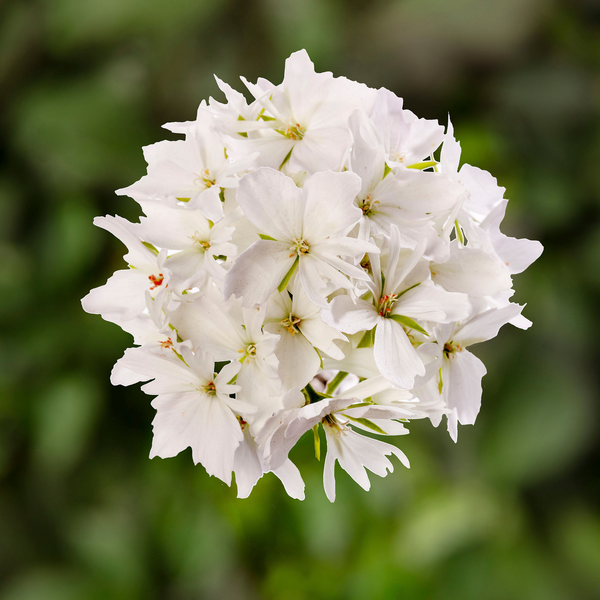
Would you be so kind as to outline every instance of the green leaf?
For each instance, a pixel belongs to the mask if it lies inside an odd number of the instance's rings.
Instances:
[[[374,342],[374,338],[375,328],[366,331],[359,343],[357,348],[369,348],[373,346]]]
[[[348,374],[349,372],[339,371],[336,375],[328,384],[326,389],[326,393],[333,394],[333,393]]]
[[[144,241],[142,241],[142,244],[148,249],[156,255],[160,254],[156,247],[151,244],[151,243]]]
[[[312,428],[314,436],[314,442],[315,456],[320,462],[320,442],[319,427],[319,423],[318,423]]]
[[[292,266],[282,280],[277,289],[281,293],[287,286],[291,278],[298,266],[299,262],[299,256],[297,255],[295,260]],[[321,362],[321,369],[322,367],[322,360]]]
[[[283,160],[280,166],[279,165],[279,170],[281,170],[284,165],[288,162],[292,154],[293,148],[293,146]],[[279,132],[283,135],[286,135],[282,132]]]
[[[260,234],[259,232],[259,236],[262,240],[277,241],[276,239],[272,237],[265,234]]]
[[[423,169],[431,167],[435,167],[437,165],[437,161],[422,161],[424,162],[419,162],[409,166],[406,168],[415,169]]]
[[[378,425],[367,419],[363,418],[355,418],[348,415],[344,413],[341,413],[351,421],[358,423],[380,434],[387,435],[385,431],[381,429]]]
[[[397,315],[393,314],[388,317],[402,325],[406,326],[419,332],[429,337],[429,335],[426,330],[421,327],[417,322],[410,318],[402,315]]]

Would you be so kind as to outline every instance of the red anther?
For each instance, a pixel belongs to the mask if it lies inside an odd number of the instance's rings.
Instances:
[[[162,349],[168,349],[173,347],[173,343],[171,339],[169,337],[167,340],[160,342],[159,343]]]
[[[152,275],[151,274],[148,278],[152,283],[153,284],[150,289],[153,290],[158,287],[161,286],[164,280],[164,277],[162,273],[159,273],[158,276]]]

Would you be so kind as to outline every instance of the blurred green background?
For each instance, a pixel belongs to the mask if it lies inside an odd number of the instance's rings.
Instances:
[[[600,300],[600,3],[592,0],[293,0],[0,0],[0,313],[3,320],[0,351],[0,596],[1,600],[173,599],[261,599],[586,600],[600,597],[598,304]],[[172,136],[160,124],[194,118],[198,102],[212,95],[221,100],[212,73],[242,90],[238,75],[281,82],[285,57],[304,46],[318,69],[394,90],[417,115],[445,121],[450,112],[467,161],[493,172],[511,200],[503,230],[510,235],[542,240],[544,256],[515,281],[516,297],[535,324],[527,333],[507,326],[496,340],[475,350],[486,364],[483,407],[476,426],[462,428],[455,446],[443,429],[414,421],[410,436],[398,440],[413,464],[383,479],[372,476],[372,491],[365,493],[338,469],[338,500],[331,506],[322,491],[322,469],[307,443],[293,454],[308,484],[305,502],[289,500],[274,475],[265,476],[247,501],[191,463],[190,451],[170,460],[148,460],[153,412],[149,399],[136,388],[111,388],[109,370],[131,341],[119,328],[81,310],[79,299],[123,265],[121,243],[91,225],[94,215],[117,213],[133,220],[140,214],[135,201],[113,195],[146,173],[141,146]]]

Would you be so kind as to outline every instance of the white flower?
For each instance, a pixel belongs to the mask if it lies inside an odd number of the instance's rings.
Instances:
[[[301,284],[309,299],[318,306],[327,307],[323,294],[328,280],[335,288],[353,288],[347,276],[364,280],[369,279],[363,270],[341,259],[342,255],[356,260],[368,252],[378,253],[378,248],[367,242],[346,236],[346,232],[358,222],[362,213],[352,203],[360,187],[360,179],[352,173],[323,172],[310,177],[301,189],[288,177],[272,169],[262,168],[242,178],[237,195],[237,201],[248,219],[266,239],[259,240],[238,257],[225,278],[223,293],[225,300],[232,295],[241,296],[246,307],[264,303],[297,266]]]
[[[264,110],[256,121],[239,120],[227,123],[226,128],[235,128],[240,132],[260,132],[261,136],[250,136],[245,140],[232,138],[231,143],[234,151],[247,153],[256,151],[260,153],[259,166],[268,166],[278,169],[287,163],[292,171],[307,171],[310,175],[319,171],[340,169],[347,149],[351,142],[347,121],[352,111],[358,108],[369,110],[373,104],[375,91],[355,82],[343,78],[333,78],[332,73],[317,73],[305,50],[293,53],[287,60],[283,82],[279,87],[261,79],[255,86],[243,80]]]
[[[275,425],[274,430],[265,445],[266,462],[273,468],[284,462],[290,449],[303,434],[321,423],[326,434],[327,446],[324,473],[324,487],[328,499],[333,502],[335,498],[335,485],[334,468],[336,460],[362,488],[368,491],[370,484],[365,468],[382,477],[393,470],[393,465],[385,456],[395,454],[405,466],[409,468],[409,462],[404,453],[394,446],[356,433],[350,426],[382,434],[404,434],[409,432],[394,419],[405,419],[413,414],[405,408],[376,405],[360,401],[392,386],[382,376],[364,381],[356,386],[345,391],[343,397],[324,399],[296,409],[291,413],[292,419],[283,419],[279,425],[274,419],[265,428]]]
[[[150,457],[168,458],[176,455],[187,447],[191,447],[194,462],[203,464],[209,475],[213,475],[230,485],[235,451],[244,438],[236,415],[247,416],[255,412],[256,407],[231,397],[241,388],[228,383],[239,371],[241,363],[233,362],[227,365],[215,376],[213,358],[198,350],[194,353],[183,346],[182,360],[157,357],[147,359],[153,380],[142,387],[147,394],[158,395],[152,403],[158,412],[153,422],[154,436]]]
[[[402,257],[398,229],[392,224],[388,264],[383,282],[378,262],[372,261],[374,281],[370,282],[371,300],[358,299],[355,303],[349,296],[338,296],[333,299],[329,312],[323,311],[323,318],[326,323],[350,334],[374,330],[374,357],[381,374],[401,388],[411,389],[416,375],[425,375],[425,367],[406,330],[427,334],[422,321],[445,322],[454,321],[466,316],[466,306],[467,298],[464,294],[450,293],[435,287],[431,281],[423,277],[421,258],[425,245],[424,241],[407,256]]]
[[[185,204],[190,208],[198,208],[209,219],[215,222],[223,217],[222,197],[223,189],[237,187],[238,181],[236,175],[243,172],[250,167],[256,156],[251,155],[239,161],[232,161],[226,158],[225,146],[220,136],[214,129],[214,117],[206,110],[200,110],[198,116],[198,120],[186,132],[185,140],[159,142],[145,148],[144,153],[148,166],[148,174],[131,186],[117,191],[119,195],[128,195],[143,204],[146,200],[158,200],[167,201],[173,206]]]

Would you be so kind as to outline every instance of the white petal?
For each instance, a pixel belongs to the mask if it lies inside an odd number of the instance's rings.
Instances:
[[[243,306],[249,307],[266,302],[275,291],[296,260],[297,255],[291,252],[287,243],[264,240],[259,240],[253,244],[237,258],[225,278],[223,289],[223,296],[226,301],[232,294],[243,299]]]
[[[248,220],[262,232],[278,240],[292,241],[300,238],[302,231],[302,225],[304,206],[302,191],[297,187],[292,179],[273,169],[266,167],[262,167],[242,178],[237,191],[236,199]]]
[[[425,368],[415,349],[414,349],[402,327],[392,319],[382,319],[377,326],[375,333],[374,353],[376,362],[383,376],[391,381],[399,387],[410,390],[413,386],[415,376],[425,374]]]
[[[464,351],[452,353],[449,359],[444,361],[443,374],[443,383],[444,387],[448,386],[447,391],[447,403],[449,408],[456,408],[459,422],[463,424],[473,424],[480,409],[482,392],[481,379],[486,373],[485,365],[475,356],[465,349]]]

